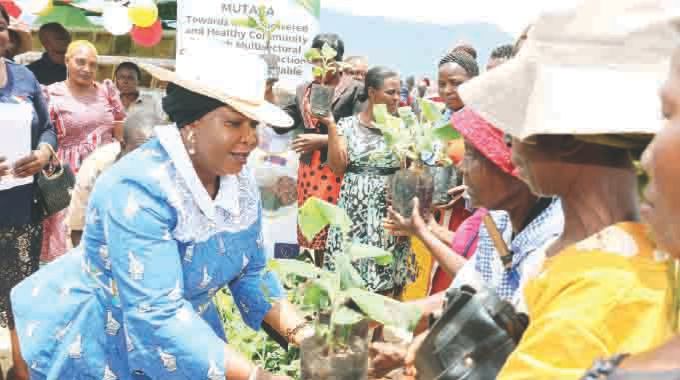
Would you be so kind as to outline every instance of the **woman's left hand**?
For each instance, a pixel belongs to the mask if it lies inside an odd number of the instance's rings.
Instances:
[[[326,146],[328,142],[326,135],[314,134],[300,134],[292,143],[292,147],[297,153],[302,154],[312,152],[320,149]]]
[[[33,151],[27,156],[22,158],[15,163],[13,170],[15,177],[23,178],[35,175],[43,169],[49,162],[51,154],[46,149],[42,148]]]

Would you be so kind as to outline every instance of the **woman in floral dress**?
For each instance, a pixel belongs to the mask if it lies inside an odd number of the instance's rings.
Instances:
[[[58,155],[62,162],[69,164],[75,175],[84,160],[99,146],[113,142],[115,129],[125,118],[124,108],[112,82],[108,80],[100,84],[95,81],[97,66],[97,52],[95,47],[87,41],[74,41],[67,50],[66,63],[69,75],[66,81],[53,84],[45,88],[50,117],[57,131],[60,147]],[[44,230],[41,261],[51,261],[67,251],[67,234],[63,211],[45,220],[43,224]]]
[[[369,290],[397,296],[412,272],[408,270],[409,246],[407,239],[393,237],[384,231],[382,224],[387,212],[387,201],[386,192],[388,181],[400,166],[399,159],[389,151],[383,135],[371,125],[374,119],[373,108],[375,104],[385,104],[390,113],[396,113],[399,102],[400,79],[396,72],[383,67],[375,67],[366,74],[365,95],[368,100],[366,109],[357,115],[341,119],[337,126],[331,119],[322,120],[329,128],[329,165],[335,174],[339,176],[344,174],[344,181],[341,190],[338,205],[347,212],[353,223],[351,234],[351,240],[358,243],[379,247],[393,253],[396,259],[389,266],[378,266],[373,259],[362,260],[355,264]],[[335,258],[343,253],[343,239],[339,228],[330,228],[328,238],[325,266],[329,269],[334,270]]]

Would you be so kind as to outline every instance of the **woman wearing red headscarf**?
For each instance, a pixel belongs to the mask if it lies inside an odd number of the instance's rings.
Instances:
[[[520,281],[527,269],[525,264],[535,261],[533,253],[548,242],[553,240],[562,232],[563,220],[560,201],[550,198],[539,198],[532,194],[527,185],[517,178],[515,168],[511,161],[510,149],[506,144],[502,133],[471,110],[463,109],[453,115],[453,124],[463,137],[465,144],[465,154],[460,168],[470,205],[475,208],[486,209],[465,221],[458,229],[450,245],[445,244],[430,230],[431,221],[424,220],[416,211],[411,219],[407,220],[392,210],[384,227],[398,235],[406,233],[420,237],[444,270],[455,277],[453,286],[470,285],[474,287],[481,285],[494,289],[503,298],[511,302],[519,302]],[[506,271],[486,227],[476,219],[488,212],[513,255],[511,269]],[[468,225],[475,225],[479,229],[468,231]]]
[[[488,209],[495,225],[512,255],[511,265],[506,268],[485,224],[470,218],[459,227],[450,246],[444,243],[430,230],[431,221],[423,220],[415,206],[413,218],[407,220],[392,210],[384,227],[398,235],[408,234],[417,236],[423,241],[443,269],[454,277],[452,287],[470,286],[476,289],[483,287],[494,290],[500,297],[519,308],[523,303],[521,292],[524,279],[533,275],[536,268],[540,268],[544,260],[544,248],[556,239],[563,229],[563,215],[560,201],[552,198],[540,198],[533,195],[527,185],[517,177],[517,172],[511,161],[511,151],[505,142],[503,133],[469,109],[465,108],[453,114],[453,124],[463,137],[465,145],[465,154],[460,168],[471,206]],[[373,348],[379,353],[374,359],[374,367],[398,367],[404,364],[406,347],[402,347],[402,355],[386,355],[382,352],[394,352],[394,346],[385,347],[378,344]],[[421,304],[426,315],[441,308],[444,297],[444,291],[415,303]],[[462,245],[468,252],[459,251]],[[387,356],[392,359],[399,357],[397,361],[386,359]],[[380,360],[392,362],[383,365]]]

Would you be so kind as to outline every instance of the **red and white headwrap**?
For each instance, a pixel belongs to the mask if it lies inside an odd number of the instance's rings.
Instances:
[[[467,143],[472,145],[488,159],[505,172],[516,177],[518,173],[511,160],[511,150],[506,143],[503,132],[496,128],[471,109],[466,107],[452,115],[452,123],[455,129],[459,131]]]

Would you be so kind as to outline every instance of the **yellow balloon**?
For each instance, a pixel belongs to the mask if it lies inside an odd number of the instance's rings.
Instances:
[[[28,12],[38,16],[45,16],[50,13],[53,9],[53,0],[32,0],[28,6]]]
[[[135,1],[130,4],[128,8],[128,14],[133,24],[139,27],[145,28],[153,25],[156,21],[158,17],[158,8],[156,4],[151,0],[143,0],[139,1]]]

